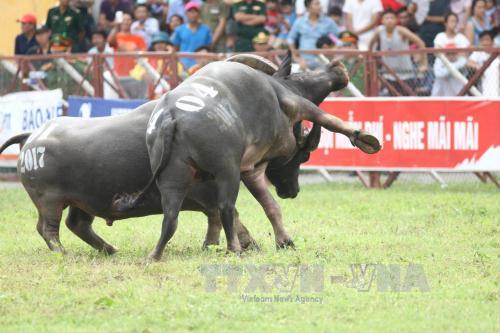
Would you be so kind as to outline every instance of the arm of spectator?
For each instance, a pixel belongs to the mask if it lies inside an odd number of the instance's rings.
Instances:
[[[171,40],[174,47],[176,51],[179,51],[181,42],[180,33],[178,32],[179,28],[178,26],[174,32],[172,40]]]
[[[224,33],[226,25],[227,20],[226,17],[221,17],[220,16],[219,21],[215,29],[214,29],[212,45],[212,51],[218,42]]]
[[[110,32],[107,39],[109,45],[116,48],[117,46],[117,41],[116,36],[118,32],[118,27],[116,24]]]
[[[398,27],[398,28],[402,36],[407,39],[411,42],[415,44],[420,49],[425,48],[425,44],[423,40],[415,34],[405,27]],[[427,71],[428,65],[427,55],[426,54],[422,54],[421,60],[419,65],[419,69],[422,73],[423,72]]]
[[[425,19],[425,21],[432,23],[437,23],[444,24],[444,17],[442,16],[427,16]]]
[[[465,30],[465,35],[469,41],[469,42],[472,46],[474,43],[474,27],[472,22],[468,22],[466,25]]]
[[[157,19],[153,18],[149,18],[145,23],[145,30],[147,34],[151,36],[158,32],[159,32],[159,23]]]
[[[370,23],[366,26],[356,31],[353,32],[358,35],[358,36],[373,29],[378,26],[378,24],[380,20],[381,12],[376,12],[372,14],[372,15]]]
[[[346,29],[349,31],[353,32],[354,30],[353,24],[352,15],[351,13],[345,12],[345,19]]]
[[[379,43],[379,33],[378,29],[377,29],[374,34],[370,41],[368,46],[368,50],[371,51],[374,49],[375,45],[378,45]]]
[[[264,24],[266,20],[266,19],[265,15],[260,15],[248,14],[239,12],[234,14],[235,21],[242,23],[242,24],[254,26],[255,25]]]

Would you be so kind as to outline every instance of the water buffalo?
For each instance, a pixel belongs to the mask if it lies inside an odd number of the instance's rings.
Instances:
[[[141,206],[125,212],[116,211],[111,206],[113,195],[117,192],[133,192],[143,187],[151,176],[148,156],[144,136],[149,118],[157,101],[144,104],[129,114],[108,118],[93,119],[63,118],[53,121],[29,137],[29,133],[18,135],[9,140],[0,148],[0,152],[10,145],[28,140],[20,155],[18,170],[22,182],[39,212],[37,230],[52,250],[64,251],[59,239],[59,228],[62,210],[69,205],[69,213],[65,223],[76,235],[96,249],[114,254],[115,248],[96,235],[92,228],[94,216],[102,217],[110,224],[115,220],[162,213],[159,190],[149,191]],[[208,216],[208,227],[204,245],[218,244],[221,227],[219,212],[212,208],[214,204],[206,205],[198,204],[209,201],[215,196],[210,191],[209,181],[197,186],[183,203],[182,209],[202,211]],[[296,155],[287,165],[306,160],[309,154],[318,144],[320,132],[317,125],[306,139],[301,141],[300,127],[296,127],[296,141],[299,148]],[[279,69],[259,58],[238,56],[230,60],[243,62],[270,74],[286,76],[290,64],[285,61]],[[256,245],[247,230],[240,222],[236,214],[235,225],[239,240],[244,248]],[[317,81],[318,94],[313,94],[311,99],[318,103],[324,99],[328,93],[321,92],[321,84],[325,79]],[[276,209],[271,206],[268,216],[276,215]],[[272,181],[278,181],[285,178],[283,174]],[[294,79],[288,79],[289,84],[292,90]],[[293,184],[297,179],[282,183]],[[291,169],[298,169],[298,164]]]
[[[178,213],[191,186],[208,180],[213,183],[215,196],[213,202],[219,210],[227,241],[228,250],[238,253],[241,249],[233,224],[234,206],[238,194],[240,178],[271,218],[276,238],[288,237],[282,228],[281,217],[268,210],[277,204],[268,202],[270,195],[262,195],[268,191],[264,181],[266,168],[269,162],[277,169],[283,169],[297,154],[293,126],[303,120],[308,120],[329,130],[341,133],[349,137],[352,143],[367,153],[376,153],[380,148],[379,140],[366,132],[354,129],[338,118],[325,113],[315,105],[313,96],[316,92],[312,88],[329,92],[344,87],[349,80],[344,67],[339,63],[332,63],[324,76],[326,80],[320,88],[312,85],[318,81],[316,75],[302,75],[300,81],[291,90],[286,80],[292,77],[281,78],[273,77],[237,62],[215,62],[207,65],[159,100],[151,116],[146,133],[146,140],[153,175],[145,189],[133,195],[118,195],[114,204],[117,210],[124,211],[138,206],[149,191],[157,185],[160,190],[164,215],[160,239],[148,258],[152,260],[159,260],[167,243],[176,231]],[[297,187],[291,191],[277,191],[283,197],[295,197],[298,191]],[[301,97],[310,93],[309,99]]]

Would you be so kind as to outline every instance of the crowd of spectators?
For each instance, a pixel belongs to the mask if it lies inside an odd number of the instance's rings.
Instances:
[[[46,17],[40,19],[28,13],[19,19],[22,31],[15,41],[15,54],[45,54],[62,52],[75,53],[87,52],[91,54],[140,51],[221,52],[261,52],[288,47],[292,50],[295,62],[301,70],[312,69],[322,65],[316,56],[301,54],[302,50],[345,48],[363,50],[407,50],[427,47],[448,48],[475,46],[500,46],[498,28],[500,24],[500,2],[493,0],[203,0],[60,0],[59,5],[49,10]],[[382,59],[392,70],[383,74],[395,89],[405,95],[405,84],[415,87],[419,72],[425,72],[432,68],[432,84],[420,83],[434,95],[456,94],[460,88],[452,78],[448,61],[458,70],[466,66],[477,69],[486,61],[485,56],[476,53],[470,57],[466,54],[446,54],[447,60],[438,59],[429,61],[426,56],[386,56]],[[135,66],[131,57],[107,62],[121,76],[127,76]],[[198,65],[193,59],[182,58],[182,65],[187,70]],[[99,14],[95,19],[91,12],[94,6],[99,6]],[[397,73],[400,80],[396,80],[391,72]]]

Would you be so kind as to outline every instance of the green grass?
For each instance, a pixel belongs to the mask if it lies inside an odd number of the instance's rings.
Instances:
[[[427,332],[432,331],[499,332],[499,246],[500,195],[497,188],[479,183],[453,185],[444,191],[435,185],[396,184],[394,188],[384,191],[366,190],[355,184],[305,185],[297,199],[281,201],[286,226],[296,245],[296,250],[275,251],[271,226],[260,208],[247,192],[242,190],[237,204],[241,218],[261,247],[261,252],[244,253],[241,258],[225,254],[224,245],[204,251],[200,250],[207,222],[200,213],[182,213],[178,229],[161,262],[147,265],[143,260],[159,238],[161,217],[157,216],[116,222],[113,227],[107,227],[102,219],[95,220],[95,230],[121,250],[110,258],[99,254],[73,235],[65,226],[61,225],[61,239],[68,252],[67,256],[51,253],[35,229],[37,214],[24,190],[0,190],[0,332],[98,332],[232,331],[363,332]],[[291,295],[323,297],[322,304],[288,302],[250,303],[241,301],[249,278],[245,273],[236,293],[226,292],[226,278],[219,278],[217,292],[207,292],[200,266],[208,264],[228,264],[238,268],[248,264],[295,264],[324,265],[324,290],[318,293],[302,292],[298,283],[292,290]],[[351,279],[350,264],[375,263],[400,265],[403,281],[408,263],[421,264],[431,291],[380,292],[375,283],[367,293],[347,287],[347,283],[330,283],[331,274]],[[289,295],[274,289],[268,292],[250,292],[260,296]],[[277,276],[270,274],[268,281]]]

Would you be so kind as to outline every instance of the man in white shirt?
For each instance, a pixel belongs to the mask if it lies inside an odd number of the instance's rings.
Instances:
[[[368,50],[368,45],[374,33],[374,29],[378,24],[380,16],[383,11],[383,7],[380,0],[346,0],[343,9],[345,15],[346,29],[352,32],[359,36],[358,47],[361,50]]]
[[[295,9],[297,16],[301,16],[305,14],[307,10],[305,5],[305,1],[303,0],[296,0],[295,5]],[[320,0],[321,10],[322,10],[322,14],[326,15],[328,13],[329,9],[329,5],[330,1],[328,0]]]
[[[131,28],[131,33],[139,35],[143,37],[148,47],[149,47],[152,39],[155,34],[159,32],[159,25],[158,20],[150,16],[150,10],[147,4],[143,3],[135,6],[134,15],[136,20],[132,23]]]

